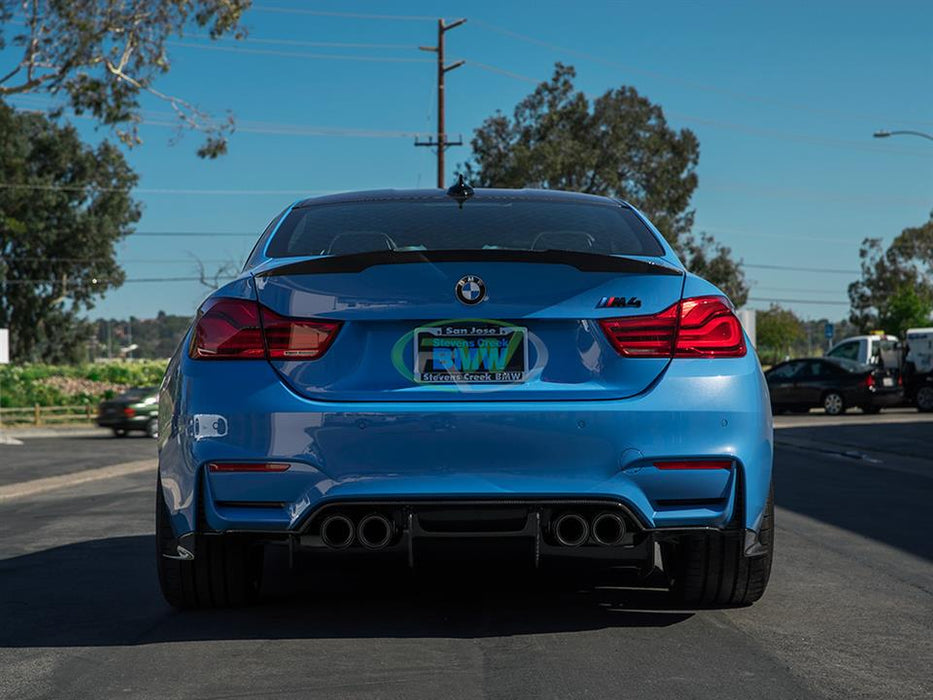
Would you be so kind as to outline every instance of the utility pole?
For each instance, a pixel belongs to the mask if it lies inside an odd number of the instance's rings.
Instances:
[[[437,188],[445,188],[445,151],[448,147],[462,145],[462,137],[455,141],[448,141],[445,126],[445,74],[463,65],[466,61],[460,60],[445,66],[445,33],[465,23],[466,19],[462,18],[445,25],[444,19],[438,19],[438,37],[436,46],[419,46],[420,50],[437,53],[437,128],[436,141],[430,137],[427,141],[415,141],[416,146],[436,147],[437,159]]]

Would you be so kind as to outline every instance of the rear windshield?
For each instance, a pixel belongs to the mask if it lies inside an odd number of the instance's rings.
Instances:
[[[873,366],[847,359],[836,357],[826,357],[827,361],[831,362],[849,373],[859,373],[872,371],[875,369]]]
[[[402,200],[315,205],[292,210],[276,232],[266,252],[271,257],[342,255],[377,251],[460,250],[498,249],[543,251],[552,250],[615,255],[661,256],[665,252],[654,235],[633,211],[620,205],[497,199],[484,201],[468,201],[461,207],[454,201],[424,201]]]

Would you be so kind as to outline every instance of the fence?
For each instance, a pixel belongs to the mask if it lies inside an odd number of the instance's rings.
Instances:
[[[31,407],[0,408],[0,419],[3,425],[19,425],[30,424],[36,426],[67,423],[93,424],[96,417],[96,407],[89,404],[80,404],[65,406],[45,406],[35,405]]]

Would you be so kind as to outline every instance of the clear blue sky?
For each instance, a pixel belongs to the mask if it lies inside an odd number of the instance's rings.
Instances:
[[[448,33],[448,56],[469,63],[448,75],[448,131],[467,140],[483,119],[498,109],[507,112],[561,61],[577,67],[578,87],[593,97],[624,82],[662,106],[672,126],[694,129],[700,141],[699,187],[693,199],[698,230],[712,233],[748,264],[754,308],[766,308],[770,299],[820,301],[783,303],[806,318],[847,316],[845,286],[857,276],[859,243],[865,236],[893,237],[905,227],[924,223],[933,208],[933,142],[911,137],[872,140],[876,128],[933,130],[933,2],[668,2],[400,3],[259,1],[244,17],[251,37],[242,43],[191,38],[171,47],[172,72],[157,85],[219,115],[230,108],[240,124],[225,158],[207,163],[194,157],[198,136],[189,134],[173,146],[167,105],[148,99],[145,144],[127,155],[140,177],[138,196],[145,206],[138,232],[224,232],[250,235],[191,238],[132,235],[118,250],[129,278],[194,275],[193,255],[209,261],[243,260],[266,221],[300,194],[382,187],[434,186],[434,158],[427,148],[414,148],[411,133],[434,130],[435,71],[431,56],[415,48],[435,41],[434,16],[468,17],[468,24]],[[192,314],[206,290],[195,283],[128,283],[101,301],[90,316],[151,317],[159,311]],[[839,274],[764,269],[753,264],[852,270]],[[326,15],[330,12],[422,16],[427,19],[379,19]],[[469,155],[465,146],[448,151],[449,172]],[[97,138],[89,121],[78,121],[87,138]],[[381,48],[327,44],[379,44]]]

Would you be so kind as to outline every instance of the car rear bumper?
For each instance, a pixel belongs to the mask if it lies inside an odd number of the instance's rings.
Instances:
[[[161,403],[160,479],[176,535],[197,531],[199,502],[203,531],[245,531],[300,535],[316,513],[328,505],[390,501],[402,505],[440,499],[449,502],[518,500],[547,502],[592,499],[618,504],[632,514],[633,525],[648,530],[697,527],[758,530],[771,479],[772,433],[767,391],[755,356],[732,359],[675,361],[649,390],[630,399],[599,401],[379,403],[331,403],[311,401],[291,393],[266,362],[197,362],[182,358],[172,363]],[[271,473],[218,473],[206,468],[213,461],[288,462],[289,470]],[[731,469],[661,470],[653,462],[678,459],[729,459]]]
[[[902,390],[895,389],[891,390],[866,391],[861,399],[858,405],[872,407],[880,408],[896,406],[902,404],[904,400],[904,394]]]
[[[102,427],[129,430],[145,430],[148,423],[152,418],[152,416],[146,415],[138,415],[131,418],[123,416],[98,416],[96,420],[97,426]]]

